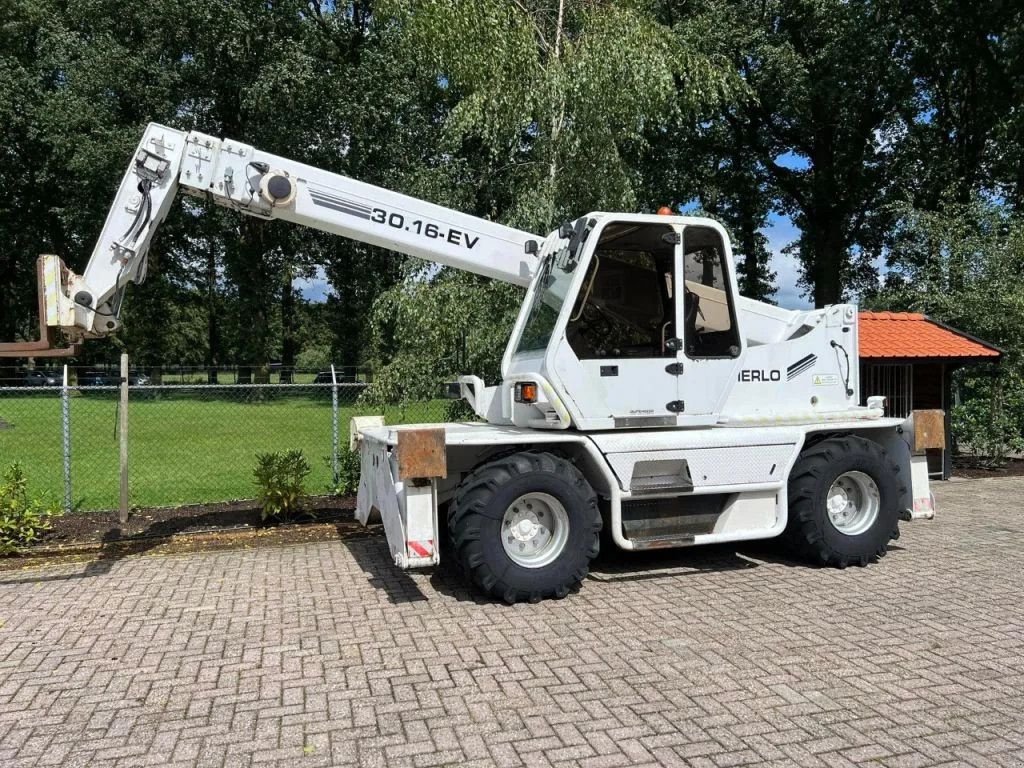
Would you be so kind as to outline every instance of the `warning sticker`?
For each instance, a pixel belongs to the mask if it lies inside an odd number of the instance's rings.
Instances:
[[[840,384],[840,376],[833,374],[816,374],[812,376],[812,384],[815,386],[834,386]]]

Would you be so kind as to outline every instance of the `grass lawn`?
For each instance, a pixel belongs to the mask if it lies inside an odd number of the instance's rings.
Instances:
[[[306,482],[309,493],[326,493],[331,486],[331,399],[326,389],[317,394],[272,392],[265,401],[240,402],[240,392],[225,390],[204,392],[200,389],[131,400],[129,404],[129,475],[132,506],[148,507],[249,498],[255,495],[252,473],[255,453],[301,448],[313,469]],[[63,499],[60,403],[57,392],[36,395],[6,395],[0,398],[0,469],[20,460],[26,471],[32,491],[55,501]],[[117,402],[113,393],[73,396],[71,403],[72,467],[73,500],[82,510],[113,509],[118,505],[118,471]],[[446,402],[442,400],[385,409],[387,423],[443,420]],[[339,442],[347,450],[349,419],[354,415],[380,411],[349,405],[339,409]]]

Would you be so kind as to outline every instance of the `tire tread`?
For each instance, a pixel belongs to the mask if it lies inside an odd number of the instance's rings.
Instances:
[[[577,467],[568,460],[548,452],[527,452],[523,451],[499,458],[474,469],[461,483],[449,508],[448,528],[456,558],[475,585],[484,592],[509,604],[526,601],[537,602],[543,599],[564,597],[579,586],[589,571],[589,563],[598,553],[602,521],[595,492]],[[565,481],[580,493],[583,500],[582,509],[586,526],[590,528],[590,541],[583,552],[583,564],[572,572],[571,580],[565,583],[549,584],[526,590],[518,589],[503,582],[487,560],[481,542],[480,519],[488,517],[488,504],[503,484],[528,473],[552,474]]]
[[[789,515],[787,525],[782,537],[789,549],[800,558],[828,566],[843,568],[853,565],[863,566],[886,556],[888,541],[899,538],[898,517],[893,514],[892,528],[885,540],[871,551],[857,554],[844,553],[831,546],[821,531],[823,511],[815,508],[815,498],[821,479],[830,475],[830,466],[843,455],[856,454],[877,456],[883,466],[894,475],[897,499],[906,491],[901,483],[899,466],[891,460],[883,447],[860,436],[849,435],[824,440],[803,452],[792,470],[788,484],[789,500]]]

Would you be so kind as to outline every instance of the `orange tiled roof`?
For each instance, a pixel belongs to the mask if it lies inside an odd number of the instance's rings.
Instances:
[[[997,348],[973,339],[931,320],[923,314],[903,312],[861,312],[859,326],[859,352],[861,358],[998,358],[1002,354]]]

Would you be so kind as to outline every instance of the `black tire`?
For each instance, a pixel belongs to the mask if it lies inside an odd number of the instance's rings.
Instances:
[[[590,561],[598,554],[602,521],[594,491],[578,469],[570,461],[548,453],[522,452],[497,459],[476,469],[464,479],[457,490],[448,514],[448,527],[458,563],[474,584],[488,595],[512,603],[564,597],[581,583],[588,573]],[[564,547],[553,561],[540,567],[525,567],[513,561],[506,552],[501,540],[503,516],[510,505],[524,493],[545,493],[562,503],[568,519],[568,535]]]
[[[852,565],[863,566],[886,555],[888,542],[899,537],[899,516],[898,504],[904,493],[898,466],[877,443],[855,436],[827,439],[805,450],[794,466],[788,482],[789,514],[784,540],[795,555],[810,562],[842,568]],[[879,508],[877,517],[867,529],[855,535],[840,532],[831,522],[826,505],[826,496],[834,481],[843,474],[852,471],[864,473],[873,480],[879,490]]]

